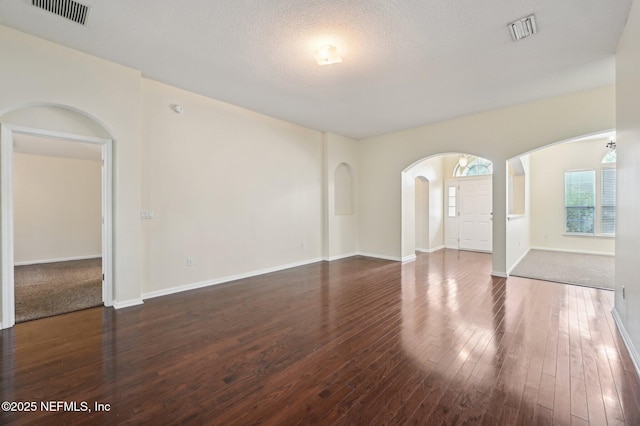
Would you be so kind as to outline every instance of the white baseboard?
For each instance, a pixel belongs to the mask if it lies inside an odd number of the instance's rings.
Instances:
[[[416,248],[416,251],[424,253],[432,253],[446,248],[445,247],[444,245],[429,249]]]
[[[621,318],[618,312],[614,306],[611,312],[615,323],[624,343],[636,370],[636,374],[640,377],[640,357],[634,346],[628,333],[625,328]]]
[[[530,248],[525,251],[525,252],[515,263],[508,269],[506,274],[507,276],[511,274],[512,270],[523,260],[526,255],[530,252],[531,248]]]
[[[491,276],[493,276],[501,278],[506,278],[509,276],[506,273],[502,272],[492,271],[491,274]]]
[[[346,258],[347,258],[359,255],[358,254],[359,253],[355,252],[351,253],[334,256],[324,258],[325,261],[329,261],[329,262]]]
[[[103,254],[97,254],[93,255],[78,256],[63,258],[49,259],[28,261],[14,262],[14,266],[23,266],[30,265],[51,263],[60,262],[79,260],[85,260],[90,259],[101,258]]]
[[[406,263],[408,262],[415,261],[417,257],[415,253],[410,255],[409,255],[402,258],[402,263]]]
[[[140,305],[144,303],[142,298],[138,298],[136,299],[132,299],[120,302],[121,301],[114,301],[112,306],[116,309],[122,309],[134,306]]]
[[[322,258],[316,258],[314,259],[292,263],[264,269],[236,275],[228,276],[210,280],[177,286],[145,293],[142,293],[142,299],[149,299],[173,294],[195,289],[211,286],[237,280],[247,278],[297,267],[319,262],[323,260]]]
[[[358,255],[366,257],[368,257],[386,260],[401,262],[402,258],[383,255],[370,253],[358,252]]]
[[[531,247],[530,250],[540,250],[544,251],[563,252],[571,253],[586,254],[600,255],[609,256],[615,256],[615,253],[605,252],[591,251],[581,250],[565,249],[559,248],[537,247]]]

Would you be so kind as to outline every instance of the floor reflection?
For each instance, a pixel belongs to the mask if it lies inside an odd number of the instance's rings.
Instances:
[[[144,305],[118,310],[102,308],[22,324],[0,333],[3,354],[0,383],[5,400],[90,400],[113,405],[110,418],[90,418],[97,423],[234,423],[307,424],[572,424],[640,424],[640,383],[609,313],[613,302],[608,292],[524,279],[491,277],[491,255],[445,250],[419,256],[410,264],[363,257],[318,263],[202,289],[146,300]],[[37,418],[0,413],[0,422],[77,424],[85,420],[76,413],[40,413]]]

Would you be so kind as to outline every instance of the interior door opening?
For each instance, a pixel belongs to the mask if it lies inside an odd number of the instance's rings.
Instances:
[[[109,306],[113,305],[112,274],[112,231],[111,220],[112,202],[111,167],[112,141],[107,139],[15,126],[2,125],[2,328],[8,328],[19,322],[101,305]]]

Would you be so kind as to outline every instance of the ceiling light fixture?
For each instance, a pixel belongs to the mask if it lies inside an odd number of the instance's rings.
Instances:
[[[610,151],[611,152],[615,152],[616,150],[616,142],[614,139],[610,139],[608,143],[606,145],[606,149],[607,147]]]
[[[513,41],[517,41],[535,34],[537,34],[537,28],[535,20],[535,16],[533,14],[525,18],[520,19],[511,23],[508,25],[511,35]]]
[[[469,159],[467,155],[463,154],[460,154],[458,160],[458,162],[459,166],[463,168],[467,166],[468,162]]]
[[[342,63],[342,59],[339,55],[336,47],[332,45],[326,45],[319,49],[316,53],[315,58],[319,66],[320,65],[326,65],[338,63]]]

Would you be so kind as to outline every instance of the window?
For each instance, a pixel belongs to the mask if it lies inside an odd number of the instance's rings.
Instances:
[[[606,154],[603,158],[601,162],[604,164],[615,164],[617,159],[615,151],[610,151],[610,152]]]
[[[601,229],[601,233],[615,235],[616,209],[616,168],[603,168],[601,171],[601,215],[600,219]]]
[[[464,155],[465,162],[463,162],[464,166],[461,165],[460,162],[456,165],[453,175],[454,177],[471,176],[487,175],[491,175],[493,171],[493,167],[492,162],[483,158],[478,157],[474,156],[468,156]]]
[[[456,189],[458,189],[454,186],[450,186],[452,187],[448,187],[448,217],[455,217],[457,216],[456,211]]]
[[[590,234],[595,234],[595,170],[582,170],[580,171],[569,171],[565,172],[565,232],[569,233]]]

